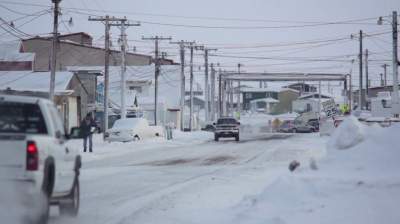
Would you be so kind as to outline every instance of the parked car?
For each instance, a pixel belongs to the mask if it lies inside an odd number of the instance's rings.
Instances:
[[[308,124],[312,126],[313,128],[313,132],[318,132],[319,130],[319,120],[317,119],[312,119],[308,121]]]
[[[156,126],[149,126],[148,121],[144,118],[128,118],[116,120],[112,128],[106,131],[105,135],[106,139],[105,140],[109,142],[126,142],[139,140],[163,135],[162,127]]]
[[[61,215],[67,214],[74,216],[78,215],[80,200],[79,173],[81,166],[81,159],[77,150],[67,143],[70,138],[80,138],[80,128],[73,128],[70,136],[65,134],[62,120],[59,115],[58,111],[52,102],[46,99],[22,96],[0,95],[0,181],[6,184],[12,184],[19,190],[18,194],[22,196],[31,210],[39,208],[37,214],[27,214],[24,218],[34,223],[47,223],[50,204],[58,205]],[[45,197],[37,197],[42,194]]]
[[[234,137],[236,141],[239,141],[239,136],[240,138],[239,132],[239,128],[240,124],[235,118],[229,117],[222,117],[218,119],[216,123],[214,123],[215,129],[214,133],[215,141],[219,141],[219,138],[224,137],[222,138],[230,137]]]
[[[294,133],[295,131],[294,122],[291,120],[285,120],[285,122],[284,120],[278,129],[278,132],[289,133]]]
[[[307,122],[305,122],[302,120],[296,119],[294,122],[294,132],[299,133],[309,133],[314,132],[314,127]]]

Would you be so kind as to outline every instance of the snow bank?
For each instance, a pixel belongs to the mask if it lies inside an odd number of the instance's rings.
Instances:
[[[365,129],[366,127],[358,121],[358,119],[352,116],[347,118],[340,124],[338,128],[336,128],[328,144],[330,148],[342,149],[346,149],[356,145],[364,140],[365,133]]]
[[[400,124],[395,124],[388,128],[372,127],[364,127],[353,118],[349,118],[335,134],[334,143],[352,148],[352,150],[329,150],[328,157],[319,162],[320,169],[316,171],[304,168],[292,173],[288,172],[277,178],[260,193],[247,197],[230,212],[235,215],[235,220],[239,223],[255,224],[274,223],[284,224],[289,223],[322,223],[326,224],[351,223],[376,224],[376,223],[395,224],[400,223],[400,214],[397,209],[400,198],[400,175],[398,171],[400,167],[399,160],[400,156],[399,143]],[[346,140],[336,140],[340,137]]]

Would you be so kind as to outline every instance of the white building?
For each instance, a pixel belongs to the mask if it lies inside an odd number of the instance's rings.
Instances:
[[[250,101],[250,111],[253,112],[258,112],[270,114],[272,112],[272,108],[278,104],[279,102],[280,101],[270,97],[266,97],[268,98],[263,98]]]
[[[301,96],[296,100],[292,102],[292,107],[294,112],[300,113],[309,112],[314,112],[318,113],[323,109],[322,104],[324,102],[333,98],[333,97],[328,95],[316,93],[312,93],[305,95]]]

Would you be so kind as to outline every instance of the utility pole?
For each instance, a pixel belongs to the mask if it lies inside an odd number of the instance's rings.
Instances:
[[[121,33],[120,39],[121,47],[121,119],[125,119],[126,117],[127,112],[126,107],[126,51],[127,45],[126,30],[126,26],[140,26],[140,23],[136,23],[132,24],[130,23],[126,23],[128,19],[124,18],[120,19],[114,18],[114,19],[117,23],[110,24],[110,26],[116,26],[120,27]]]
[[[193,127],[193,84],[194,80],[193,71],[193,54],[195,49],[198,50],[199,50],[205,47],[199,45],[195,45],[195,42],[191,42],[188,47],[190,50],[190,111],[189,130],[192,131]]]
[[[358,110],[362,110],[363,106],[362,92],[363,84],[363,68],[362,61],[363,49],[362,44],[363,36],[363,32],[361,29],[359,32],[359,95],[358,106]]]
[[[218,107],[219,109],[218,108],[219,113],[218,114],[218,118],[222,116],[223,114],[223,89],[222,89],[221,68],[219,68],[218,76],[219,78],[218,92],[219,90],[218,97]]]
[[[60,11],[59,10],[59,4],[62,0],[52,0],[52,3],[54,3],[54,10],[53,29],[52,47],[51,56],[51,69],[50,84],[49,99],[54,102],[55,100],[55,86],[56,66],[57,49],[58,41],[58,19]]]
[[[169,42],[172,44],[178,44],[180,49],[180,53],[181,69],[181,79],[180,102],[180,109],[181,113],[180,120],[180,130],[183,131],[184,131],[184,125],[185,119],[184,119],[185,99],[185,95],[186,91],[185,86],[185,45],[192,43],[194,42],[190,42],[181,40],[182,41],[176,42]]]
[[[383,75],[384,74],[380,73],[380,86],[383,87],[384,87],[384,82]]]
[[[387,84],[387,70],[388,64],[383,64],[382,66],[384,70],[384,75],[383,73],[384,77],[384,84],[383,85],[386,90]]]
[[[108,129],[108,106],[109,86],[109,66],[110,46],[110,33],[109,35],[110,27],[110,22],[112,18],[111,19],[108,15],[104,17],[93,18],[89,17],[88,21],[100,21],[105,23],[105,58],[104,79],[104,97],[103,108],[104,112],[103,123],[103,139],[105,139],[105,134]]]
[[[200,50],[204,50],[205,72],[205,81],[204,85],[205,101],[205,121],[208,122],[209,120],[209,98],[209,93],[208,82],[209,84],[208,77],[209,79],[208,72],[208,59],[209,51],[217,51],[217,49],[213,48],[208,48],[201,46],[199,46],[195,49]]]
[[[229,96],[229,100],[230,104],[229,111],[230,115],[233,116],[234,100],[233,96],[234,94],[233,80],[230,80],[229,83],[229,92],[230,92]]]
[[[103,108],[104,112],[103,125],[103,140],[105,137],[105,133],[107,129],[108,131],[108,108],[109,102],[108,104],[109,92],[109,68],[110,46],[110,27],[112,26],[116,26],[123,21],[126,21],[126,18],[117,18],[106,15],[107,16],[95,17],[96,18],[89,17],[88,21],[94,21],[103,22],[105,25],[105,60],[104,65],[105,63],[104,72],[104,97]],[[123,54],[122,50],[120,54]]]
[[[366,102],[365,101],[366,105],[366,109],[368,109],[368,105],[369,91],[369,82],[368,71],[369,73],[368,68],[368,49],[366,49],[365,52],[365,69],[366,85],[366,89],[364,93],[364,98]]]
[[[190,49],[190,106],[189,125],[189,131],[192,131],[193,115],[193,77],[193,55],[194,47],[195,47],[194,43],[190,43],[189,47]]]
[[[392,108],[394,117],[399,117],[400,110],[399,97],[398,68],[399,64],[398,57],[398,51],[397,47],[398,41],[398,35],[397,24],[398,26],[397,17],[397,11],[393,11],[392,16],[392,29],[393,49],[393,57],[392,61],[393,71],[393,85],[392,104]]]
[[[157,125],[157,121],[158,117],[157,118],[158,110],[158,78],[160,74],[160,69],[159,50],[159,41],[162,40],[172,40],[172,38],[170,37],[166,38],[161,36],[156,36],[154,37],[150,37],[148,38],[142,37],[142,40],[150,40],[155,41],[155,57],[154,61],[155,65],[155,80],[154,87],[155,85],[154,100],[154,124]]]
[[[240,114],[241,112],[241,108],[242,110],[241,105],[241,83],[239,79],[238,84],[238,88],[237,103],[237,110],[239,113]],[[243,65],[244,64],[238,63],[238,73],[241,74],[241,68]]]
[[[215,107],[215,73],[214,64],[212,63],[210,64],[211,72],[211,98],[210,100],[211,102],[210,107],[211,105],[210,111],[211,109],[211,120],[214,121],[215,119],[215,112],[216,114]]]

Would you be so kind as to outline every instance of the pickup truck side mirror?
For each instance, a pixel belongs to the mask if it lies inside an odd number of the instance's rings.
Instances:
[[[80,128],[78,127],[72,127],[70,133],[69,138],[72,139],[81,139],[83,138],[83,134]]]
[[[237,122],[238,125],[240,125],[240,122]]]

